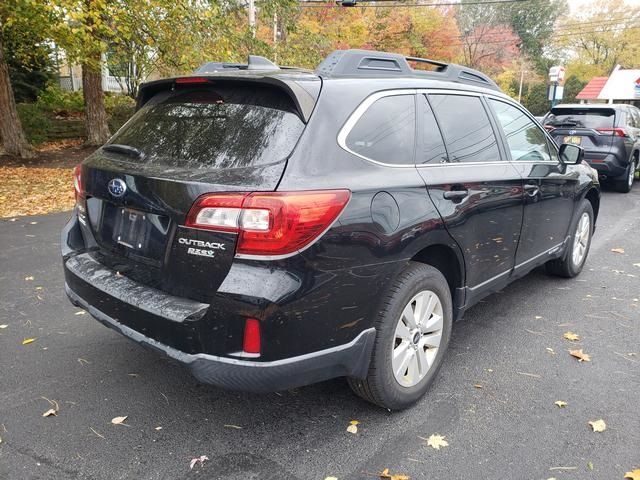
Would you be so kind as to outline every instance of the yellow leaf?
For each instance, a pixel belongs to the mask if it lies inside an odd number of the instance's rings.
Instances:
[[[438,434],[433,434],[427,439],[427,443],[426,445],[438,450],[442,447],[445,447],[450,445],[448,443],[445,439],[445,437]]]
[[[625,474],[624,479],[633,480],[640,480],[640,468],[638,469],[634,469],[633,471],[627,472]]]
[[[27,276],[26,278],[25,276],[25,281],[33,281],[34,279],[34,277],[32,276]]]
[[[557,400],[559,401],[554,402],[555,405],[561,408],[566,406],[567,404],[568,403],[560,400]]]
[[[352,420],[351,419],[350,424],[347,428],[347,432],[354,434],[356,434],[358,431],[358,427],[356,426],[360,423],[356,420]]]
[[[0,329],[5,329],[9,326],[6,324],[2,324],[1,326],[0,324]]]
[[[330,477],[325,477],[325,479],[323,480],[338,480],[337,477],[329,476]]]
[[[602,432],[606,430],[606,423],[601,419],[597,420],[588,422],[589,424],[592,428],[594,432]]]
[[[51,408],[42,414],[43,417],[56,416],[57,416],[57,412],[55,409]]]
[[[383,480],[410,480],[410,477],[406,475],[400,474],[392,474],[390,473],[388,468],[385,468],[380,474],[380,479]]]
[[[569,351],[570,355],[578,359],[579,362],[587,362],[591,361],[590,356],[582,351],[582,349],[578,349],[580,350],[571,350]]]
[[[26,345],[32,343],[37,339],[34,338],[27,338],[22,341],[22,345]]]
[[[622,248],[613,248],[612,247],[611,252],[615,253],[624,254],[625,252],[626,251]]]
[[[120,416],[118,417],[114,417],[111,421],[111,423],[117,425],[124,424],[124,421],[129,417],[127,416]]]
[[[75,312],[74,316],[75,315],[85,315],[86,313],[87,312],[83,310],[81,311]]]
[[[564,333],[563,336],[566,339],[572,341],[579,341],[580,339],[579,335],[569,331],[569,332]]]

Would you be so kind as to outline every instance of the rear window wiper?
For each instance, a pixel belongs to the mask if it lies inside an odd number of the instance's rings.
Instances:
[[[144,158],[144,153],[137,148],[132,146],[121,144],[106,144],[101,148],[105,151],[124,154],[132,157],[139,158]]]

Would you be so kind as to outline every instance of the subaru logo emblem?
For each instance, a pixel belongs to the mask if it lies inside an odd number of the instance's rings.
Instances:
[[[570,130],[569,133],[569,135],[575,135],[577,133],[576,130]]]
[[[122,197],[125,193],[127,188],[126,184],[123,180],[115,178],[109,181],[108,186],[108,190],[111,195],[115,197]]]

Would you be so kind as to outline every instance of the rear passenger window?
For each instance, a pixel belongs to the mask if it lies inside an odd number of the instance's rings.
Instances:
[[[526,115],[516,107],[500,101],[490,99],[490,102],[495,112],[499,122],[504,132],[513,161],[550,161],[551,159],[546,137],[542,129],[537,125]]]
[[[428,96],[441,128],[445,140],[450,162],[488,162],[501,160],[495,135],[488,116],[479,97],[472,96],[435,94]]]
[[[422,145],[417,154],[416,164],[439,163],[443,163],[447,161],[447,154],[442,136],[437,123],[433,112],[427,100],[425,95],[420,95],[419,100],[421,104],[421,121],[420,126],[422,137]]]
[[[413,95],[395,95],[381,98],[374,102],[359,119],[348,134],[345,142],[347,147],[351,151],[369,159],[388,164],[413,164],[414,159],[415,135],[415,104]]]

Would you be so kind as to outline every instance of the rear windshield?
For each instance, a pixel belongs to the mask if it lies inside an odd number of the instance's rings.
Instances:
[[[298,115],[291,99],[286,93],[269,86],[235,86],[219,86],[159,93],[144,105],[111,140],[109,144],[133,147],[139,151],[139,156],[122,153],[114,153],[125,161],[183,169],[217,169],[236,168],[268,164],[285,159],[292,151],[304,128],[304,124]]]
[[[592,108],[588,109],[568,108],[553,108],[544,121],[544,124],[559,127],[568,127],[589,128],[593,129],[602,128],[611,128],[614,126],[615,114],[615,110],[607,108],[599,109]]]

